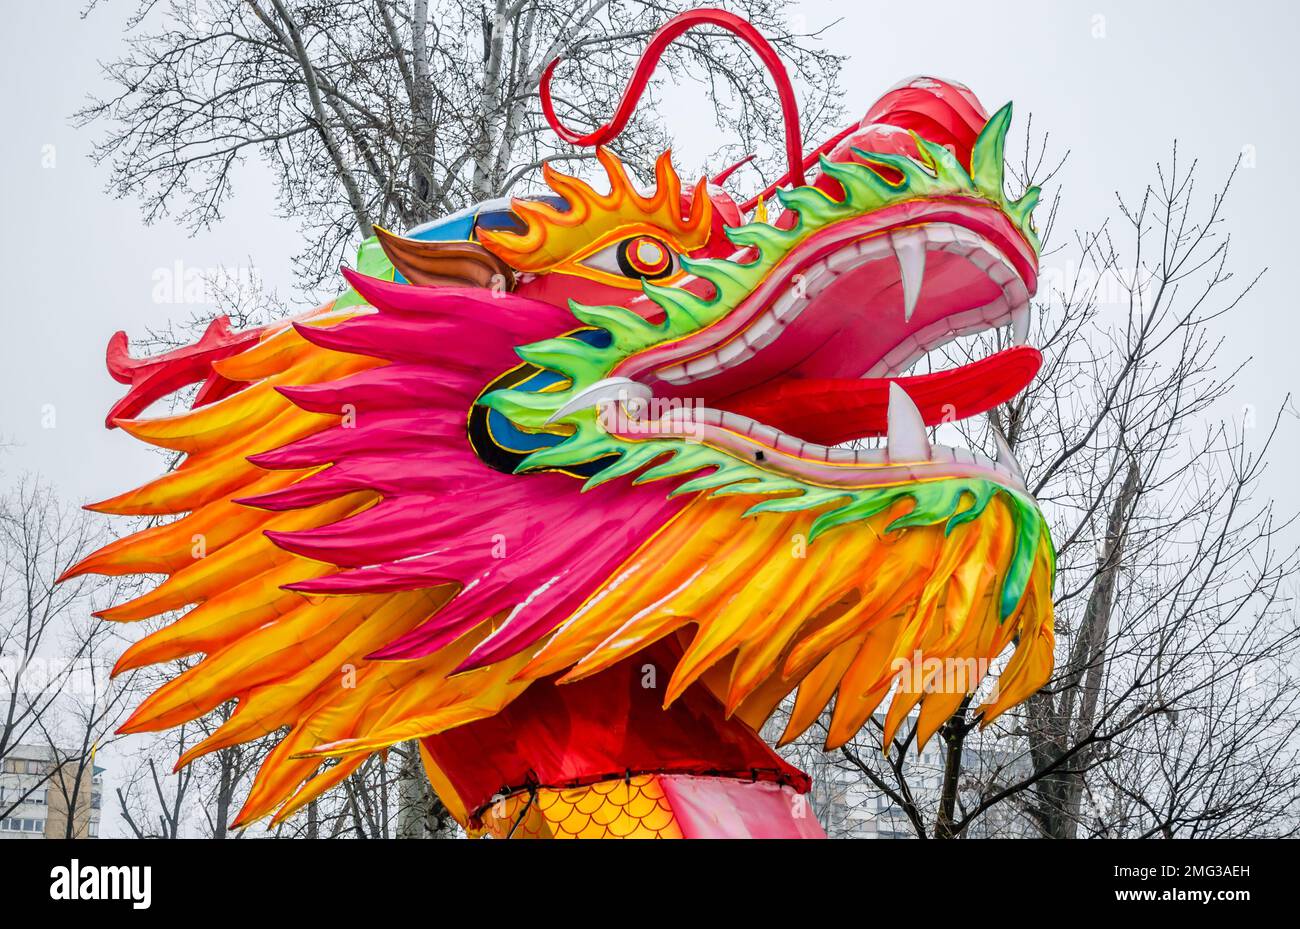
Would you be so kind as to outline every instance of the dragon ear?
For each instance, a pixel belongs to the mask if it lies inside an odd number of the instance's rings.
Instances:
[[[381,247],[394,266],[409,283],[418,286],[467,286],[513,290],[515,282],[513,269],[501,259],[476,242],[464,241],[429,241],[400,237],[376,225],[374,229]]]

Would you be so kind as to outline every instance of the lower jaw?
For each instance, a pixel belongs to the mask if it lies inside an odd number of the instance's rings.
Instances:
[[[991,459],[978,451],[934,445],[927,460],[892,455],[887,448],[854,450],[811,445],[784,434],[773,437],[760,433],[757,438],[729,428],[726,422],[711,421],[723,415],[717,410],[700,409],[665,420],[627,424],[610,433],[628,442],[663,439],[707,446],[737,460],[751,463],[765,471],[808,485],[849,490],[951,479],[989,480],[1020,492],[1026,489],[1014,466]]]
[[[915,407],[909,428],[892,432],[885,447],[868,449],[836,448],[805,440],[741,414],[670,400],[666,409],[650,409],[640,418],[631,418],[619,404],[608,404],[602,409],[601,423],[608,433],[630,443],[663,440],[708,447],[730,458],[805,485],[850,490],[953,479],[988,480],[1017,491],[1025,491],[1024,479],[1009,450],[1000,444],[998,460],[965,448],[929,444]],[[900,433],[908,435],[907,441],[896,441]]]

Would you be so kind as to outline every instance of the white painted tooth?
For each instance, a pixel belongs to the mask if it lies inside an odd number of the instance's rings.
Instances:
[[[956,242],[956,235],[952,224],[944,223],[931,223],[924,227],[927,242],[940,246]]]
[[[773,308],[773,312],[778,320],[786,321],[798,315],[802,310],[806,302],[805,296],[801,295],[798,291],[792,288],[785,291],[777,299]]]
[[[826,260],[826,265],[837,275],[851,270],[857,266],[861,260],[861,255],[855,245],[849,243],[830,255]]]
[[[995,428],[992,429],[997,449],[997,461],[998,465],[1006,467],[1013,476],[1023,484],[1024,480],[1023,473],[1010,447],[999,429]]]
[[[1017,277],[1016,272],[1008,265],[1000,261],[996,262],[987,269],[987,273],[990,279],[1001,286],[1009,283]]]
[[[776,428],[751,420],[746,434],[756,442],[769,447],[775,447],[778,439],[781,433]]]
[[[808,296],[814,296],[830,283],[836,275],[826,262],[820,262],[802,272],[804,293]]]
[[[1007,321],[1010,317],[1012,311],[1004,294],[980,309],[980,313],[985,322],[990,326],[995,326]]]
[[[889,234],[881,233],[858,241],[857,249],[863,263],[870,261],[883,260],[894,255],[893,249],[887,239]]]
[[[1019,345],[1028,344],[1031,318],[1030,313],[1030,307],[1028,303],[1024,303],[1012,310],[1012,338],[1013,344]]]
[[[994,266],[999,263],[999,259],[996,253],[992,252],[989,247],[982,244],[979,248],[972,249],[966,256],[968,261],[986,273]]]
[[[1018,276],[1003,287],[1004,293],[1009,303],[1013,306],[1028,302],[1029,297],[1029,293],[1024,282]]]
[[[887,449],[858,449],[853,452],[853,459],[855,464],[859,466],[890,464],[890,460]]]
[[[894,366],[892,370],[889,372],[890,376],[899,376],[906,373],[921,359],[925,356],[925,352],[919,351],[910,355]]]
[[[624,377],[614,377],[598,381],[567,402],[547,420],[548,424],[579,410],[610,401],[626,401],[636,398],[648,401],[653,396],[650,388]]]
[[[727,366],[749,357],[753,354],[752,349],[741,339],[734,339],[717,350],[715,354],[720,365]]]
[[[750,325],[742,335],[743,340],[749,345],[756,350],[764,347],[780,335],[784,327],[779,324],[773,310],[768,310]]]
[[[904,309],[905,321],[910,321],[919,299],[925,270],[926,252],[926,236],[922,230],[915,228],[894,231],[890,233],[890,241],[899,264],[900,274],[904,297]]]
[[[888,453],[891,461],[929,461],[931,449],[924,421],[918,409],[906,392],[897,382],[890,382],[887,416],[888,416]]]
[[[722,411],[721,417],[720,426],[730,431],[742,434],[746,434],[752,420],[742,416],[726,411]]]
[[[795,437],[783,432],[779,432],[775,441],[775,448],[792,456],[799,457],[805,445],[803,441]]]
[[[950,315],[947,319],[953,332],[959,335],[978,333],[988,327],[981,308],[975,308],[970,310],[964,311]]]
[[[947,319],[937,321],[925,327],[917,332],[914,337],[919,346],[926,351],[932,350],[934,346],[951,338],[951,327]]]
[[[717,365],[717,356],[712,352],[705,355],[692,359],[686,363],[685,369],[688,376],[695,379],[705,374],[712,372]]]

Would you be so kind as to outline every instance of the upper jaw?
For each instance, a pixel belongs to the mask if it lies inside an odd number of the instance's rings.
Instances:
[[[670,394],[697,383],[711,395],[724,394],[788,372],[790,367],[780,349],[799,351],[788,331],[825,323],[817,314],[834,313],[857,324],[857,331],[846,328],[839,338],[856,339],[852,352],[840,351],[842,370],[802,370],[799,376],[892,377],[902,373],[920,357],[956,337],[1006,325],[1010,327],[1012,345],[1026,342],[1030,320],[1029,299],[1036,287],[1036,255],[1001,211],[989,203],[962,198],[909,201],[823,229],[803,242],[740,304],[719,321],[685,338],[654,347],[624,360],[610,374],[642,381]],[[982,288],[964,303],[944,305],[932,297],[934,279],[944,276],[944,262],[969,262],[971,279]],[[890,270],[892,286],[871,304],[871,296],[845,286],[845,281],[873,263]],[[852,307],[834,306],[848,297]]]

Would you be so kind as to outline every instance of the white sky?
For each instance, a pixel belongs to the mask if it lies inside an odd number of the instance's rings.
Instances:
[[[860,115],[887,87],[915,73],[954,78],[972,87],[990,111],[1014,99],[1018,122],[1029,114],[1073,155],[1063,177],[1066,195],[1057,235],[1114,215],[1114,191],[1138,194],[1177,137],[1181,153],[1201,160],[1201,193],[1216,190],[1243,146],[1253,146],[1257,164],[1240,173],[1226,212],[1239,279],[1271,267],[1256,291],[1226,325],[1225,364],[1253,356],[1225,417],[1253,403],[1264,421],[1297,385],[1297,304],[1291,281],[1300,190],[1295,181],[1300,6],[1290,2],[1024,2],[936,0],[907,8],[882,3],[811,0],[795,6],[813,27],[842,16],[826,44],[851,56],[843,76],[849,115]],[[274,194],[265,171],[253,163],[237,175],[239,188],[221,227],[191,239],[169,221],[143,228],[136,203],[117,201],[103,191],[108,173],[86,159],[94,131],[73,130],[68,119],[90,90],[102,86],[97,63],[122,53],[119,28],[129,4],[118,0],[81,21],[78,3],[10,4],[0,42],[0,171],[5,209],[0,241],[7,294],[0,345],[0,438],[14,444],[0,455],[0,487],[27,470],[42,473],[73,501],[100,499],[154,476],[159,459],[121,433],[103,429],[103,415],[122,390],[103,369],[104,346],[117,328],[133,334],[191,315],[195,306],[154,302],[154,273],[179,261],[189,268],[246,267],[252,262],[264,281],[286,295],[294,290],[289,258],[300,247],[294,224],[270,215]],[[1293,462],[1300,453],[1300,419],[1285,419],[1266,486],[1287,509],[1300,506]],[[686,102],[669,117],[688,162],[704,154],[690,150],[691,130],[707,117]],[[56,426],[42,428],[52,409]]]

